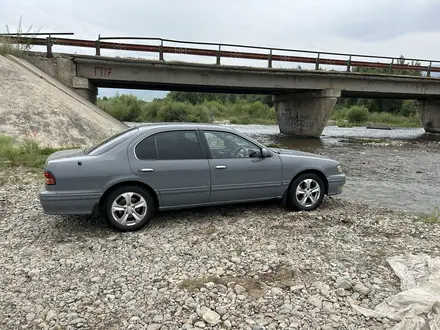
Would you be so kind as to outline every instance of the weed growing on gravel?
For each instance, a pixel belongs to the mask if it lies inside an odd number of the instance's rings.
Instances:
[[[214,283],[214,284],[227,286],[228,283],[233,282],[244,287],[249,295],[257,299],[264,295],[265,291],[263,283],[251,277],[246,276],[240,277],[227,277],[209,276],[207,277],[201,277],[189,278],[183,281],[178,285],[180,289],[187,290],[190,292],[197,292],[208,283]]]
[[[439,207],[435,207],[431,212],[430,214],[424,217],[423,218],[424,222],[432,224],[435,224],[440,223],[440,209]]]

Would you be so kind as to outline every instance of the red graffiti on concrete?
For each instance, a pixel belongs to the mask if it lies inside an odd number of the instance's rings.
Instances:
[[[112,68],[110,67],[95,67],[95,76],[104,77],[110,77],[110,76],[112,72]]]

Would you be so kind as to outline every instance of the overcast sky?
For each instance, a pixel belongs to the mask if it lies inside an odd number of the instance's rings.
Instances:
[[[19,17],[23,14],[23,26],[26,30],[31,24],[34,29],[41,28],[40,32],[75,32],[75,38],[85,38],[96,39],[99,33],[103,36],[147,36],[188,40],[243,44],[336,52],[344,52],[380,55],[440,59],[440,0],[434,0],[243,0],[143,0],[126,0],[122,1],[106,0],[1,0],[0,22],[9,25],[14,33]],[[6,31],[4,26],[0,29]]]

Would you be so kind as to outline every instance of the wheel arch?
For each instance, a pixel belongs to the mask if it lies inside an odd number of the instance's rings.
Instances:
[[[315,169],[308,169],[300,172],[295,175],[291,180],[284,194],[284,200],[285,200],[290,197],[289,196],[290,190],[293,183],[299,176],[308,173],[312,173],[320,177],[324,184],[325,189],[324,190],[326,196],[328,193],[328,185],[329,187],[328,181],[326,177],[322,171]]]
[[[159,206],[159,198],[157,194],[154,189],[149,186],[149,185],[139,181],[133,180],[128,180],[126,181],[122,181],[115,183],[107,188],[103,195],[101,197],[99,201],[98,206],[101,211],[103,207],[104,207],[106,199],[111,192],[121,187],[135,185],[133,186],[138,186],[146,190],[150,193],[153,198],[155,208],[157,209]]]

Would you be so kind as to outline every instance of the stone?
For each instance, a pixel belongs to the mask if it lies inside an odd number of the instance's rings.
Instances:
[[[207,307],[203,306],[197,312],[197,313],[204,321],[210,325],[215,325],[219,323],[220,319],[220,315]]]
[[[238,295],[241,294],[245,293],[247,291],[246,288],[242,286],[237,284],[237,285],[234,286],[234,290]]]
[[[153,320],[154,323],[159,323],[163,322],[163,316],[159,314],[155,314],[157,315],[154,315]]]
[[[226,329],[230,329],[232,328],[232,324],[229,320],[225,320],[223,323],[223,327]]]
[[[355,300],[359,299],[360,295],[358,292],[354,292],[351,296],[352,299]]]
[[[338,288],[336,291],[336,292],[339,296],[344,297],[348,295],[348,292],[344,289],[342,288]]]
[[[26,315],[26,319],[29,323],[30,322],[34,320],[36,316],[35,313],[31,312],[29,313],[27,313]]]
[[[134,293],[130,291],[125,292],[122,296],[122,299],[126,301],[134,297]]]
[[[276,245],[269,245],[265,248],[269,251],[276,251],[277,249]]]
[[[266,328],[262,325],[257,324],[253,326],[252,329],[253,330],[265,330]]]
[[[40,270],[38,269],[33,269],[31,270],[26,274],[30,277],[33,278],[34,278],[39,276],[40,272]]]
[[[271,291],[272,295],[276,296],[280,295],[284,294],[283,293],[282,289],[275,287],[271,289]]]
[[[362,295],[365,296],[366,296],[370,293],[370,289],[366,286],[360,282],[358,282],[354,285],[353,290],[353,291],[357,292]]]
[[[283,314],[288,314],[293,310],[293,306],[290,304],[283,304],[280,309],[280,313]]]
[[[221,316],[225,315],[227,312],[227,307],[223,306],[220,306],[216,308],[216,312]]]
[[[54,318],[55,318],[57,314],[56,311],[52,310],[49,310],[49,311],[46,316],[46,321],[48,322]]]
[[[147,326],[147,330],[160,330],[161,326],[162,325],[158,324],[152,323],[154,324],[151,324]]]
[[[335,310],[333,308],[333,303],[332,303],[328,301],[324,301],[323,304],[323,306],[322,311],[329,314],[335,313]]]
[[[344,277],[342,278],[338,278],[336,281],[336,287],[349,290],[348,289],[352,288],[352,283],[350,278]]]
[[[294,285],[296,286],[291,286],[290,289],[291,292],[294,292],[299,291],[303,289],[304,289],[304,285]]]
[[[312,296],[310,296],[306,303],[308,303],[320,309],[322,308],[323,304],[321,299],[316,295]]]
[[[339,323],[341,319],[341,316],[340,316],[336,314],[331,314],[333,315],[330,315],[331,320],[337,323]]]

